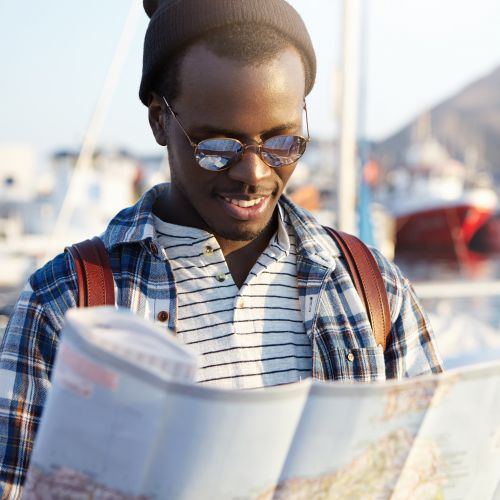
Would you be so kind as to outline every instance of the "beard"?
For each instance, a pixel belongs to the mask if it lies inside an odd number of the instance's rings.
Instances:
[[[264,234],[270,235],[274,233],[277,223],[276,210],[266,224],[260,227],[254,228],[245,227],[244,223],[230,227],[219,227],[218,223],[211,224],[208,220],[204,219],[208,231],[212,232],[217,238],[219,238],[230,241],[250,242],[259,238]]]
[[[174,183],[178,192],[186,202],[186,206],[190,206],[190,217],[193,227],[197,227],[211,233],[217,238],[229,241],[240,242],[250,242],[266,234],[270,237],[277,226],[276,209],[268,220],[260,222],[262,225],[249,224],[244,221],[239,222],[235,221],[231,224],[225,224],[220,220],[205,213],[206,211],[195,202],[195,197],[186,186],[184,180],[174,169],[171,169],[171,183]]]
[[[255,230],[244,228],[236,228],[218,231],[212,228],[215,236],[221,238],[225,240],[234,241],[242,241],[249,242],[254,240],[258,238],[269,229],[272,224],[272,218],[267,224],[267,225],[262,228]]]

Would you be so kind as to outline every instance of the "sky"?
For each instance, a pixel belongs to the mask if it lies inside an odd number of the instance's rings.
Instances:
[[[130,0],[0,0],[0,143],[17,143],[30,145],[43,154],[62,148],[77,148],[85,134],[100,94],[131,4]],[[496,0],[361,0],[366,9],[365,22],[361,31],[363,51],[361,68],[364,92],[360,127],[370,139],[380,139],[394,132],[419,113],[500,65],[500,2]],[[317,52],[318,70],[316,85],[307,101],[312,135],[318,137],[333,137],[336,130],[335,104],[338,96],[337,78],[340,61],[341,21],[342,2],[338,0],[289,0],[305,20]],[[99,137],[100,144],[109,147],[123,147],[138,153],[157,153],[162,150],[154,141],[147,122],[146,110],[137,97],[142,63],[142,45],[148,19],[140,7],[131,43]]]

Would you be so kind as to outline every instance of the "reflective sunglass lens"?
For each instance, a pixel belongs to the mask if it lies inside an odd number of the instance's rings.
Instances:
[[[198,144],[195,151],[195,156],[198,163],[202,168],[212,171],[220,171],[230,167],[232,163],[239,160],[244,148],[240,142],[234,139],[207,139]],[[261,156],[265,163],[272,167],[276,168],[292,164],[298,160],[303,154],[305,150],[307,142],[304,138],[297,136],[284,135],[272,137],[265,141],[260,149]]]
[[[233,139],[209,139],[199,142],[195,151],[195,156],[198,163],[203,169],[214,171],[220,171],[230,166],[231,162],[237,159],[241,153],[242,149],[242,145],[237,141]]]
[[[292,164],[298,160],[304,153],[306,146],[306,140],[299,136],[276,136],[265,141],[262,147],[262,157],[267,164],[273,167],[278,167]]]

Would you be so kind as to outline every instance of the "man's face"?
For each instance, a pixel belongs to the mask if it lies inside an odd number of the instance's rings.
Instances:
[[[250,66],[216,55],[203,46],[194,46],[186,55],[181,65],[179,97],[171,104],[180,121],[194,142],[216,137],[235,138],[246,144],[256,144],[273,136],[287,134],[302,135],[302,121],[305,79],[302,61],[297,51],[291,47],[269,61],[256,66]],[[171,175],[170,211],[175,210],[171,219],[177,223],[205,229],[226,240],[247,241],[255,239],[269,226],[278,200],[296,165],[273,168],[264,163],[254,148],[247,149],[239,162],[222,172],[206,171],[197,164],[192,147],[176,121],[165,112],[165,118]]]

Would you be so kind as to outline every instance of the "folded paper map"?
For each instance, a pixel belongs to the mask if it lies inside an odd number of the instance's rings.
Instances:
[[[68,313],[53,373],[53,383],[39,428],[25,490],[24,499],[257,499],[261,500],[362,499],[500,499],[500,362],[459,369],[435,376],[380,383],[353,383],[325,382],[309,379],[285,386],[246,391],[219,390],[194,384],[198,360],[173,337],[127,311],[110,308],[74,309]]]

